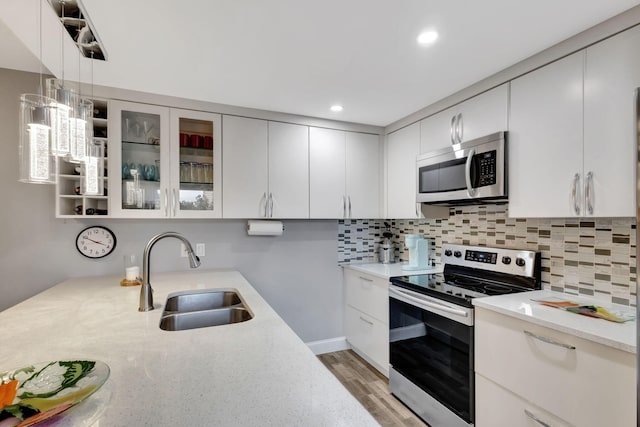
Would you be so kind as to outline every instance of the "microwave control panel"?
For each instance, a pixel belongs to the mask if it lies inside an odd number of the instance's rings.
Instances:
[[[496,184],[496,150],[482,153],[476,155],[477,163],[479,167],[478,183],[478,187],[492,185]]]

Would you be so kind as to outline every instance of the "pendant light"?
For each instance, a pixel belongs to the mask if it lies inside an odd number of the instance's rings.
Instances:
[[[87,121],[87,126],[91,126],[91,136],[88,140],[86,150],[86,154],[81,171],[81,193],[85,195],[103,195],[104,189],[104,183],[103,179],[104,169],[104,142],[93,139],[93,130],[91,117]],[[93,59],[94,54],[91,50],[91,96],[93,100]],[[91,103],[91,113],[93,113],[93,103]]]
[[[52,118],[55,114],[54,100],[43,96],[42,73],[42,0],[37,0],[39,4],[39,17],[38,21],[39,33],[39,52],[40,60],[39,89],[38,94],[22,94],[20,98],[19,139],[19,181],[26,183],[55,184],[56,180],[56,168],[57,162],[53,153],[54,149],[51,130]]]

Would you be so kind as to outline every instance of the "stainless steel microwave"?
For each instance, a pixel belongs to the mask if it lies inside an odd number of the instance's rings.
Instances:
[[[454,144],[447,148],[417,156],[417,202],[422,203],[452,205],[458,205],[478,203],[498,203],[507,201],[507,132],[498,132],[490,135],[458,144]]]

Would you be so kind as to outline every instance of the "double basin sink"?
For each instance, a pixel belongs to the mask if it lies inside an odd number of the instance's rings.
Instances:
[[[230,289],[216,289],[212,290],[185,291],[170,293],[167,299],[160,323],[160,328],[167,331],[176,331],[237,323],[251,320],[253,316],[237,291]]]

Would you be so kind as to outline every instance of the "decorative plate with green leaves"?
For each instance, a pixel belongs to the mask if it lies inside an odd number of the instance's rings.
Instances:
[[[77,360],[41,363],[5,372],[0,373],[0,427],[25,427],[33,425],[57,415],[82,401],[100,388],[105,382],[109,375],[109,367],[104,363],[99,361]]]

